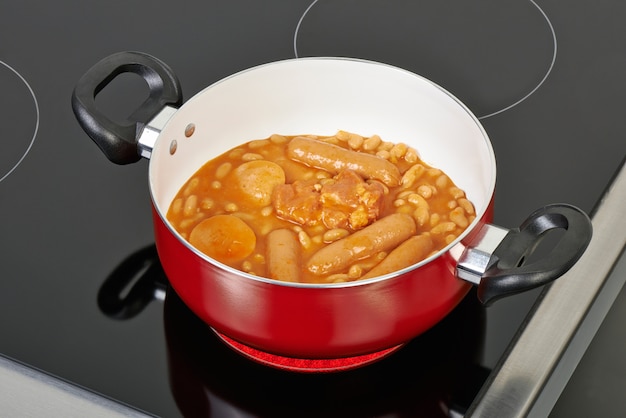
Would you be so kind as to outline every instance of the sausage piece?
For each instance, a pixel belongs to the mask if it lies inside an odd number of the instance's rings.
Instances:
[[[345,269],[360,259],[368,257],[382,251],[388,251],[415,234],[416,227],[412,217],[405,214],[398,213],[384,217],[347,237],[334,242],[316,252],[307,262],[306,267],[312,274],[321,275],[334,273]]]
[[[428,233],[424,233],[410,238],[401,244],[390,253],[378,264],[359,279],[366,279],[384,275],[404,268],[412,265],[426,258],[430,254],[433,249],[433,241]]]
[[[262,160],[252,160],[244,163],[234,170],[235,183],[241,191],[243,196],[252,203],[258,206],[266,206],[270,204],[272,193],[275,187],[285,183],[285,174],[282,168],[277,164],[273,162]]]
[[[295,137],[289,143],[287,149],[287,156],[291,159],[313,167],[322,169],[334,174],[347,169],[355,171],[364,178],[378,180],[390,187],[394,187],[399,184],[401,177],[398,167],[389,161],[371,154],[349,150],[335,145],[304,137]]]
[[[267,270],[269,278],[277,280],[292,282],[298,282],[300,269],[299,262],[299,243],[294,233],[287,229],[279,229],[270,232],[267,237],[267,247],[266,254]]]
[[[235,263],[241,261],[247,257],[253,252],[256,245],[256,236],[252,228],[239,218],[232,215],[217,215],[212,217],[205,219],[195,226],[191,232],[189,238],[189,242],[200,251],[224,263]]]

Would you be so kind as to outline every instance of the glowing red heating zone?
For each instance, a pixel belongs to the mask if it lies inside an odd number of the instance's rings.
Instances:
[[[388,356],[401,348],[405,344],[401,344],[378,352],[357,356],[334,359],[303,359],[288,357],[267,353],[250,347],[240,343],[222,334],[216,332],[217,335],[229,346],[237,352],[250,359],[259,363],[280,369],[291,371],[309,373],[318,373],[344,371],[360,367],[382,359]]]

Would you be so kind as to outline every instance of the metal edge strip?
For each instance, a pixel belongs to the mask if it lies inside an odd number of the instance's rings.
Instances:
[[[152,416],[113,400],[28,366],[0,354],[0,409],[2,416],[41,417],[49,417],[54,416],[72,418],[94,417],[103,418],[113,418],[124,417],[143,418]]]
[[[625,158],[591,215],[594,233],[586,252],[572,269],[542,292],[520,328],[465,415],[467,417],[545,417],[550,413],[626,280],[626,262],[624,252],[626,245],[626,171]]]

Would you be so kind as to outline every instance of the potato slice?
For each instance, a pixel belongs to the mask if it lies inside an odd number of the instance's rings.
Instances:
[[[202,252],[217,260],[227,264],[243,260],[252,253],[256,245],[256,236],[254,232],[244,221],[237,217],[232,215],[217,215],[200,222],[191,232],[189,238],[189,242],[195,247]]]
[[[268,206],[271,202],[271,197],[275,186],[285,183],[285,174],[282,168],[277,164],[269,161],[261,160],[255,160],[244,163],[237,168],[234,173],[237,182],[240,189],[249,199],[253,203],[259,206]]]

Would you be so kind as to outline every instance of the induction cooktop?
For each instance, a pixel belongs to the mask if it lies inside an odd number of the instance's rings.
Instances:
[[[538,319],[558,285],[510,297],[486,308],[478,303],[473,291],[443,323],[383,358],[354,369],[332,373],[299,373],[258,364],[227,345],[187,309],[170,288],[155,253],[148,185],[148,160],[120,167],[109,162],[76,123],[70,104],[71,93],[80,76],[98,60],[117,51],[142,51],[158,57],[172,67],[181,81],[185,100],[224,77],[255,65],[284,59],[323,56],[355,57],[388,63],[422,75],[454,94],[479,118],[494,145],[498,169],[494,223],[507,228],[517,227],[530,212],[548,203],[568,202],[596,216],[593,223],[614,233],[596,234],[603,242],[590,247],[593,260],[581,260],[595,269],[591,277],[603,284],[622,252],[625,234],[614,211],[625,203],[610,186],[619,175],[626,152],[623,99],[626,95],[624,46],[626,5],[608,0],[560,4],[545,1],[511,0],[504,1],[298,0],[289,2],[240,0],[172,3],[163,1],[49,2],[23,0],[0,13],[0,139],[0,243],[0,353],[4,362],[1,387],[19,393],[40,393],[12,373],[48,384],[71,396],[65,406],[115,414],[166,416],[461,416],[482,411],[476,404],[502,398],[499,386],[528,333],[537,324],[559,328],[555,311]],[[128,115],[143,100],[147,88],[138,78],[121,76],[96,98],[99,105],[116,119]],[[19,395],[0,396],[0,411],[62,411],[63,403],[48,395],[19,404]],[[623,284],[618,274],[614,287],[602,300],[605,314]],[[579,360],[604,315],[598,322],[579,350]],[[562,387],[548,401],[540,397],[550,412]],[[548,344],[548,350],[559,355],[565,348]],[[623,411],[626,405],[616,400],[614,410]]]

